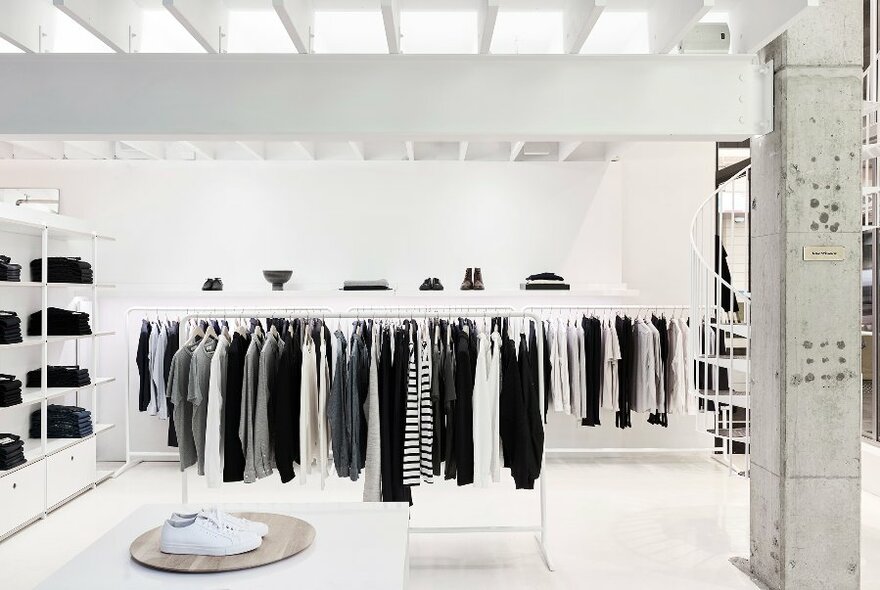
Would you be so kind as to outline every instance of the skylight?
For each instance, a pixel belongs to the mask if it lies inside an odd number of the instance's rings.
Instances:
[[[203,53],[205,50],[167,10],[144,10],[143,15],[142,38],[140,52],[145,53]]]
[[[275,12],[270,10],[261,11],[229,11],[227,51],[231,53],[288,53],[297,51]]]
[[[646,12],[614,12],[604,11],[601,15],[593,30],[581,50],[581,54],[645,54],[649,52],[648,41],[648,20]]]
[[[496,24],[491,46],[491,52],[498,54],[562,54],[563,21],[562,11],[509,12],[502,10],[497,15]]]
[[[387,53],[388,49],[382,17],[379,11],[360,12],[340,11],[316,11],[314,17],[314,53],[372,54],[379,53]]]
[[[477,15],[476,11],[444,12],[401,11],[402,52],[406,54],[462,54],[477,53]]]
[[[0,38],[0,53],[24,53],[21,49],[10,43],[4,39]]]

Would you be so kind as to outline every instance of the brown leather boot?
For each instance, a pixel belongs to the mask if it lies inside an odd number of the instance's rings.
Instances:
[[[473,274],[472,276],[473,269],[467,267],[464,279],[461,285],[461,290],[474,290]]]
[[[478,267],[474,269],[473,286],[473,290],[484,290],[484,285],[482,277],[481,268]]]

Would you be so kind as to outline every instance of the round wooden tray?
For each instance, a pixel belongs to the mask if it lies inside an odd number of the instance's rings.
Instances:
[[[147,567],[170,572],[185,573],[205,573],[226,572],[253,568],[273,563],[293,556],[309,547],[314,540],[316,532],[313,526],[298,518],[279,514],[246,512],[235,515],[248,519],[265,523],[269,526],[269,532],[258,549],[247,553],[230,556],[206,556],[165,554],[160,551],[160,540],[161,526],[146,532],[133,541],[130,547],[130,553],[133,560]]]

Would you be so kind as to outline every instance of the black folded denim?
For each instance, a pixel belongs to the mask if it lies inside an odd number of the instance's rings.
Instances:
[[[84,312],[77,312],[49,306],[47,310],[47,335],[87,335],[92,333],[89,324],[89,314]],[[42,309],[30,315],[28,322],[28,336],[38,336],[42,334]]]
[[[0,432],[0,448],[8,447],[9,445],[13,445],[17,443],[21,440],[20,436],[12,433],[6,433]]]
[[[0,470],[9,470],[19,466],[27,462],[25,458],[22,454],[22,456],[13,462],[0,464]]]
[[[14,328],[21,325],[21,320],[15,312],[9,311],[0,310],[0,329]]]
[[[0,448],[0,459],[4,459],[10,456],[23,451],[24,444],[23,441],[18,441],[17,443],[10,445],[6,447]]]
[[[91,383],[90,376],[87,369],[82,369],[78,366],[47,366],[47,387],[81,387]],[[40,387],[42,383],[42,375],[41,370],[37,369],[28,372],[26,376],[27,387]]]
[[[60,282],[81,283],[85,283],[89,284],[93,282],[93,272],[90,264],[77,257],[50,257],[47,261],[47,282],[52,283]],[[42,259],[35,259],[30,264],[32,280],[38,282],[42,280]]]

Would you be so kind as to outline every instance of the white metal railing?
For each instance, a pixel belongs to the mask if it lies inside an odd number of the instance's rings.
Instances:
[[[750,371],[751,297],[747,289],[735,287],[736,280],[723,278],[721,272],[725,250],[728,260],[742,260],[748,268],[748,235],[738,242],[731,234],[738,223],[749,223],[749,180],[751,166],[748,166],[722,185],[700,205],[691,223],[690,298],[691,337],[688,344],[694,363],[693,393],[700,401],[697,428],[708,433],[716,442],[715,458],[729,468],[732,473],[748,477],[750,445]],[[740,195],[745,195],[744,204],[737,204]],[[740,313],[732,311],[734,302],[738,305]],[[745,348],[739,355],[735,350]]]

